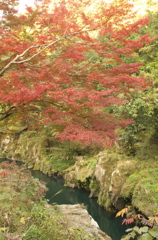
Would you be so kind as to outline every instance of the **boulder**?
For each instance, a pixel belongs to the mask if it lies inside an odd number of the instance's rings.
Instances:
[[[96,221],[90,216],[88,212],[84,206],[79,204],[74,204],[76,205],[59,205],[59,210],[60,208],[61,213],[63,213],[64,217],[66,220],[68,227],[68,228],[73,229],[81,228],[84,232],[90,236],[96,237],[99,240],[113,240],[107,234],[101,231]],[[90,237],[89,239],[91,239]]]

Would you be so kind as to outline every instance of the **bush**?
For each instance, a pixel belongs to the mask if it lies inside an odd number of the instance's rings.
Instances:
[[[66,222],[62,217],[57,207],[49,205],[44,197],[45,192],[47,189],[44,184],[44,183],[32,177],[29,171],[25,170],[21,167],[16,165],[13,163],[8,163],[4,162],[0,164],[0,240],[10,240],[15,239],[22,240],[36,240],[34,239],[43,240],[64,240],[74,240],[81,239],[85,240],[88,239],[96,239],[85,234],[81,229],[71,230],[67,228]]]

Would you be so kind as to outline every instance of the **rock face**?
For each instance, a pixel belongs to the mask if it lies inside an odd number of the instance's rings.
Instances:
[[[123,186],[128,177],[135,172],[137,167],[137,163],[133,160],[127,157],[125,158],[121,155],[122,156],[116,155],[117,156],[108,154],[105,152],[106,153],[101,153],[98,157],[98,163],[96,167],[95,174],[96,179],[100,182],[101,190],[100,188],[99,198],[98,200],[102,206],[102,202],[107,208],[108,206],[108,200],[116,209],[120,210],[124,207],[125,203],[123,198],[121,197],[120,193]],[[98,169],[103,169],[99,171],[98,170]]]
[[[89,234],[89,236],[94,236],[95,237],[99,240],[112,240],[111,237],[110,237],[100,230],[99,226],[98,225],[94,220],[88,213],[84,206],[79,204],[74,204],[76,205],[59,205],[59,208],[60,210],[63,214],[66,219],[67,225],[68,223],[68,228],[72,228],[74,229],[79,227],[79,228],[83,229],[86,234]],[[90,237],[88,238],[91,239]]]
[[[87,159],[89,160],[83,158],[77,161],[74,166],[67,170],[65,174],[65,185],[72,187],[81,187],[86,189],[90,191],[90,197],[98,197],[98,203],[102,206],[111,211],[113,207],[116,209],[120,210],[125,207],[125,202],[120,193],[123,186],[128,177],[136,171],[137,164],[134,160],[127,157],[125,158],[121,155],[105,151],[100,153],[92,159]]]
[[[46,146],[47,144],[45,139],[41,137],[39,140],[36,135],[34,137],[34,133],[29,133],[25,132],[25,133],[20,135],[19,137],[11,136],[6,136],[1,139],[0,140],[0,157],[5,158],[11,159],[17,161],[22,161],[26,164],[28,168],[34,168],[35,170],[39,170],[44,173],[50,175],[54,173],[52,165],[47,161],[46,156],[43,150]]]
[[[86,156],[75,156],[72,164],[64,166],[64,170],[54,168],[57,161],[59,168],[66,163],[67,159],[62,157],[59,165],[58,158],[52,161],[48,152],[50,151],[53,156],[55,155],[54,146],[51,151],[50,142],[47,136],[38,134],[35,132],[30,131],[17,135],[2,136],[0,139],[0,157],[5,158],[22,161],[26,164],[28,168],[32,168],[35,170],[39,170],[44,173],[50,175],[56,174],[59,176],[58,172],[64,176],[65,181],[65,185],[74,188],[74,187],[83,188],[90,192],[90,197],[97,197],[99,205],[103,206],[106,210],[111,211],[121,210],[127,203],[130,200],[133,205],[143,212],[147,210],[151,215],[158,211],[155,206],[155,201],[157,204],[157,194],[155,194],[155,189],[157,189],[157,176],[158,166],[156,161],[151,161],[137,160],[131,157],[122,154],[114,150],[106,150],[95,156],[90,157]],[[149,212],[148,208],[150,205],[153,205]],[[63,150],[58,148],[59,151]],[[148,197],[143,197],[148,195]]]

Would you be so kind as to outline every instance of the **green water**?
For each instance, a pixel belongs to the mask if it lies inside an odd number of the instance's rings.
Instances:
[[[50,204],[55,203],[59,204],[57,205],[64,204],[73,204],[82,203],[86,206],[89,213],[98,224],[101,230],[108,234],[112,239],[113,240],[120,240],[123,235],[124,235],[127,228],[125,225],[121,225],[122,221],[121,217],[115,218],[115,215],[112,215],[105,211],[105,209],[101,207],[97,204],[97,199],[95,198],[89,198],[89,192],[83,189],[79,189],[75,188],[75,189],[67,187],[64,186],[64,181],[61,179],[55,179],[54,177],[50,177],[45,174],[44,174],[39,171],[30,170],[30,171],[34,177],[39,179],[40,180],[45,182],[48,189],[46,193],[46,199],[48,199]],[[9,160],[5,159],[0,159],[0,162],[4,161]],[[55,195],[55,194],[59,192],[61,192],[59,194]],[[18,165],[22,163],[18,162]]]
[[[65,187],[62,179],[56,179],[52,177],[50,177],[38,171],[31,171],[33,176],[45,182],[46,182],[48,189],[49,189],[46,194],[46,199],[48,199],[50,204],[52,203],[63,204],[73,204],[82,203],[86,206],[89,213],[98,224],[101,230],[108,234],[112,239],[113,240],[120,240],[123,235],[124,235],[127,228],[125,225],[121,225],[123,219],[119,218],[115,218],[115,215],[108,214],[105,210],[104,208],[100,207],[97,203],[97,199],[95,198],[89,198],[89,194],[86,190],[82,189],[76,189],[78,188],[73,189],[68,187]],[[55,195],[55,194],[60,191],[61,191],[59,194]]]

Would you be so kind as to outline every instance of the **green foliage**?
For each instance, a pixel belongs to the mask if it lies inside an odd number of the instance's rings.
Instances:
[[[145,164],[146,165],[142,166],[143,170],[136,171],[136,172],[128,177],[122,188],[120,193],[121,197],[128,198],[126,199],[131,199],[132,204],[141,211],[145,213],[148,216],[152,215],[156,212],[158,211],[158,204],[157,206],[158,200],[158,192],[154,190],[157,188],[157,174],[158,168],[153,163],[152,167],[148,164],[149,165]]]
[[[65,221],[55,207],[48,205],[46,200],[44,198],[44,194],[46,190],[45,185],[32,177],[29,172],[20,167],[16,166],[15,164],[1,163],[0,166],[0,240],[11,239],[18,239],[29,240],[36,239],[43,240],[47,239],[52,240],[77,240],[81,239],[86,240],[95,240],[96,238],[87,234],[85,234],[83,230],[79,228],[77,229],[68,229]]]
[[[120,145],[126,153],[135,155],[139,152],[140,157],[148,156],[146,157],[152,157],[158,153],[158,149],[155,144],[153,148],[157,150],[153,155],[151,151],[146,154],[146,148],[152,148],[150,139],[157,143],[157,137],[155,138],[156,134],[158,137],[158,121],[157,117],[158,113],[158,88],[157,90],[158,84],[158,47],[158,29],[157,25],[158,17],[158,9],[152,12],[148,11],[147,13],[150,17],[149,24],[141,29],[139,33],[134,33],[130,38],[135,41],[140,35],[148,34],[151,37],[156,39],[139,50],[135,52],[135,58],[131,59],[126,57],[125,60],[127,63],[138,62],[142,63],[142,64],[137,75],[148,79],[149,85],[147,88],[142,91],[140,91],[136,94],[131,92],[130,97],[131,97],[130,101],[119,107],[113,106],[113,111],[118,117],[123,115],[134,120],[125,130],[121,132],[120,137]]]
[[[88,156],[92,156],[98,151],[97,147],[83,146],[85,145],[76,142],[72,142],[68,141],[61,143],[56,140],[55,140],[52,138],[49,139],[53,139],[52,140],[45,150],[46,158],[49,163],[52,164],[54,170],[59,171],[57,170],[61,171],[66,169],[73,165],[76,161],[76,157],[86,155],[88,158]],[[92,165],[92,160],[91,163]]]
[[[158,101],[157,103],[158,96],[158,92],[156,88],[151,88],[149,91],[139,92],[139,97],[134,94],[133,93],[132,97],[129,102],[120,107],[113,110],[118,116],[123,115],[131,119],[134,119],[132,123],[128,125],[124,131],[120,132],[119,143],[120,145],[126,153],[135,155],[139,152],[145,147],[145,148],[150,147],[153,143],[157,141],[158,135],[158,121],[157,117],[158,111]],[[152,155],[152,152],[150,152],[150,156],[152,156],[155,154]],[[157,148],[157,152],[158,154],[158,150]]]
[[[116,217],[121,216],[123,217],[125,214],[127,218],[123,219],[123,223],[127,224],[126,225],[130,224],[134,222],[137,225],[133,226],[135,227],[129,228],[125,231],[129,234],[123,236],[121,239],[122,240],[128,240],[132,239],[143,240],[153,240],[158,239],[158,213],[155,214],[155,216],[147,218],[147,217],[139,213],[138,213],[136,209],[130,206],[127,206],[127,207],[123,209],[116,214]]]
[[[139,227],[135,226],[135,227],[127,229],[126,232],[128,232],[128,235],[123,236],[121,239],[121,240],[125,240],[136,239],[136,236],[138,240],[154,240],[158,239],[158,226],[154,226],[153,228],[145,227],[147,226],[141,227]]]
[[[54,170],[57,171],[61,171],[66,169],[70,166],[74,164],[75,162],[74,158],[75,154],[74,152],[67,149],[61,148],[57,147],[59,148],[53,148],[52,151],[53,149],[52,153],[47,155],[47,158],[50,163],[51,164],[52,164]]]
[[[99,187],[96,181],[95,176],[93,179],[94,173],[94,171],[97,163],[97,159],[98,158],[94,157],[82,162],[80,166],[80,170],[77,172],[76,177],[77,182],[77,186],[85,189],[89,191],[89,190],[93,190],[92,189],[96,191]]]

